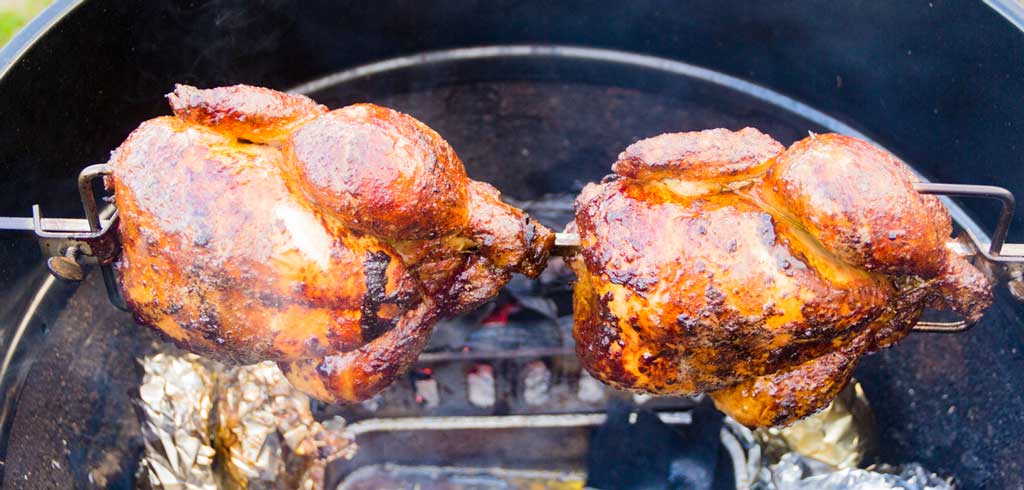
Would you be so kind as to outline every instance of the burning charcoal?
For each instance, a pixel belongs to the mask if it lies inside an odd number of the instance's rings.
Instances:
[[[540,360],[536,360],[527,364],[524,368],[524,372],[522,380],[523,392],[523,398],[526,404],[535,406],[545,404],[549,398],[549,392],[551,385],[551,373],[544,362]]]
[[[863,459],[865,454],[876,444],[877,432],[872,411],[861,386],[854,379],[825,410],[785,428],[760,429],[756,432],[766,448],[766,456],[775,463],[786,453],[792,451],[828,464],[837,469],[856,468]]]
[[[439,392],[436,380],[432,379],[415,380],[416,400],[417,402],[426,408],[433,408],[438,406],[439,402]]]
[[[139,360],[145,372],[140,388],[138,404],[141,412],[145,452],[140,466],[144,468],[151,487],[156,490],[217,490],[217,480],[212,470],[212,464],[215,452],[211,444],[210,420],[213,403],[214,371],[194,354],[179,356],[157,354]]]
[[[380,409],[383,402],[383,396],[379,393],[359,404],[364,409],[370,412],[375,412]]]
[[[910,463],[896,467],[884,466],[866,469],[845,469],[836,471],[828,465],[803,456],[797,453],[787,453],[773,469],[773,482],[777,490],[952,490],[956,487],[949,478],[944,479],[925,470],[920,464]]]
[[[485,364],[476,364],[467,374],[467,396],[470,403],[475,406],[481,408],[488,408],[493,407],[496,401],[496,392],[493,368],[489,365]]]
[[[649,401],[656,398],[655,396],[645,393],[632,393],[631,397],[635,405],[641,406],[645,404]]]
[[[575,281],[575,275],[562,259],[550,259],[547,267],[542,273],[538,280],[546,289],[553,290],[564,289],[571,292],[573,282]]]
[[[512,350],[516,349],[554,347],[559,347],[563,342],[558,328],[549,320],[544,320],[543,323],[536,321],[509,321],[503,324],[493,323],[484,326],[470,334],[465,345],[476,351]]]
[[[432,334],[427,346],[424,352],[453,351],[458,350],[466,345],[467,339],[479,326],[481,318],[480,312],[489,308],[493,308],[493,303],[488,303],[476,311],[450,319],[440,321]]]
[[[515,297],[520,305],[526,310],[534,312],[550,319],[556,320],[558,316],[557,306],[554,300],[536,295],[520,295]]]
[[[579,380],[577,395],[580,400],[587,403],[597,403],[603,400],[606,395],[604,385],[591,376],[584,369],[581,373]]]
[[[554,320],[558,318],[558,308],[555,300],[550,297],[552,292],[542,281],[545,275],[542,271],[541,279],[531,279],[524,276],[515,276],[506,286],[504,291],[515,300],[518,307],[522,310],[534,313],[546,318]],[[549,264],[557,263],[553,259]],[[561,259],[556,261],[560,263]]]
[[[438,406],[440,401],[439,391],[437,382],[432,375],[433,373],[431,367],[414,370],[413,374],[415,393],[415,399],[416,403],[426,408],[433,408]]]

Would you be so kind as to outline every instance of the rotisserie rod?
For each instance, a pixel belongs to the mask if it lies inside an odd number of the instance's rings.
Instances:
[[[861,140],[833,134],[809,136],[788,149],[754,129],[667,134],[632,144],[613,166],[615,175],[583,189],[567,233],[555,234],[509,204],[490,185],[469,179],[453,149],[436,132],[410,116],[367,103],[331,111],[308,98],[245,85],[203,90],[179,85],[169,97],[174,115],[143,122],[104,164],[87,167],[78,178],[86,220],[47,219],[34,206],[32,218],[0,218],[1,229],[33,233],[43,245],[51,272],[64,279],[81,280],[86,260],[99,263],[112,302],[189,350],[240,364],[273,359],[297,388],[327,402],[356,402],[381,391],[416,359],[437,319],[467,311],[493,297],[515,272],[537,276],[551,252],[562,256],[577,274],[575,310],[577,352],[588,371],[613,386],[648,393],[682,395],[709,392],[723,410],[749,425],[783,425],[822,407],[844,386],[861,354],[892,344],[911,330],[953,332],[971,327],[991,301],[988,278],[966,260],[973,257],[1008,275],[1020,273],[1012,264],[1024,262],[1024,246],[1004,243],[1014,207],[1013,195],[1003,188],[918,182],[897,158]],[[968,239],[951,240],[951,218],[933,194],[993,198],[1004,205],[990,243],[967,231]],[[94,180],[102,175],[117,205],[101,213],[94,195]],[[960,322],[919,322],[924,307],[955,310]]]

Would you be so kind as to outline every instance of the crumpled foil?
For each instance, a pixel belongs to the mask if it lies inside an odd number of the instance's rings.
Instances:
[[[723,422],[723,428],[720,434],[722,445],[728,455],[733,468],[735,487],[739,490],[774,490],[771,470],[764,457],[762,443],[758,436],[750,429],[729,417],[724,417]]]
[[[275,489],[323,489],[326,464],[340,457],[353,458],[356,447],[352,440],[344,436],[344,420],[338,419],[318,423],[313,417],[308,396],[294,389],[275,365],[269,362],[248,366],[226,367],[214,362],[204,361],[192,354],[176,355],[161,353],[140,360],[145,372],[139,398],[146,448],[142,463],[151,488],[156,490]]]
[[[171,490],[217,490],[217,479],[212,469],[215,452],[211,443],[211,415],[213,404],[214,371],[193,354],[178,356],[158,354],[140,360],[145,373],[139,394],[145,452],[141,465],[152,488]]]
[[[886,465],[857,469],[865,456],[877,443],[878,436],[873,414],[862,387],[854,379],[825,410],[785,428],[757,430],[757,436],[764,448],[766,459],[770,463],[770,482],[761,472],[754,488],[781,490],[951,490],[955,488],[951,480],[941,478],[927,471],[916,462],[896,467]]]
[[[864,458],[865,454],[877,445],[877,429],[872,411],[862,388],[854,379],[827,408],[814,415],[781,429],[774,428],[757,430],[757,432],[764,445],[767,459],[772,462],[777,462],[785,454],[792,451],[828,464],[837,469],[856,468]]]
[[[796,453],[788,453],[782,457],[780,461],[773,469],[773,482],[777,490],[954,490],[955,486],[950,479],[944,479],[927,471],[916,462],[896,467],[882,466],[872,469],[845,469],[836,471],[826,464],[819,462]]]
[[[294,389],[273,362],[266,362],[249,366],[234,367],[221,371],[217,391],[217,437],[215,441],[218,455],[223,457],[224,488],[322,488],[322,468],[338,457],[354,455],[355,446],[350,440],[341,436],[341,431],[333,431],[313,419],[308,396]]]

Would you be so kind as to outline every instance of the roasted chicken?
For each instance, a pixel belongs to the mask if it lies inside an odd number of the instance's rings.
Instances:
[[[538,275],[553,243],[553,233],[503,201],[492,186],[469,179],[453,149],[435,131],[408,115],[370,104],[358,104],[331,111],[306,97],[245,85],[202,90],[181,84],[168,96],[174,115],[143,122],[112,155],[113,173],[109,179],[119,213],[122,253],[116,265],[125,299],[139,323],[152,327],[189,350],[234,363],[276,360],[294,386],[328,402],[355,402],[374,395],[408,367],[425,344],[436,320],[475,307],[495,294],[514,272]]]
[[[785,425],[825,407],[849,380],[861,355],[890,345],[907,334],[926,306],[951,310],[975,321],[992,301],[988,278],[945,245],[951,233],[951,216],[935,197],[918,194],[913,188],[914,177],[897,158],[861,140],[836,134],[812,135],[787,149],[768,136],[750,128],[735,132],[722,129],[688,133],[666,134],[637,142],[625,150],[613,167],[614,175],[586,187],[576,201],[575,227],[580,236],[581,251],[568,260],[579,278],[574,291],[575,335],[580,360],[595,377],[619,388],[662,395],[689,395],[707,391],[721,410],[748,426]]]

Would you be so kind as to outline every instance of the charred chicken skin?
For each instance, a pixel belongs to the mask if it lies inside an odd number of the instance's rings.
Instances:
[[[119,212],[123,251],[117,263],[123,294],[138,322],[152,327],[187,349],[233,363],[275,360],[295,386],[328,402],[355,402],[372,396],[405,370],[423,348],[437,319],[465,311],[487,300],[517,272],[538,275],[553,243],[553,233],[503,201],[492,186],[469,179],[453,149],[436,132],[410,116],[371,104],[358,104],[331,111],[308,98],[246,85],[202,90],[180,85],[168,97],[175,115],[144,121],[112,155],[113,173],[109,179]]]
[[[576,201],[576,226],[582,249],[568,261],[578,276],[574,294],[575,334],[580,361],[596,377],[618,388],[663,395],[690,395],[707,391],[721,410],[748,426],[783,426],[825,407],[849,380],[860,357],[905,337],[926,306],[952,310],[974,321],[992,303],[988,280],[980,271],[944,246],[951,233],[951,217],[935,197],[918,194],[912,187],[914,176],[893,156],[861,140],[836,134],[813,135],[786,148],[768,136],[750,128],[736,132],[720,129],[689,133],[666,134],[637,142],[620,155],[611,175],[599,184],[589,184]]]

